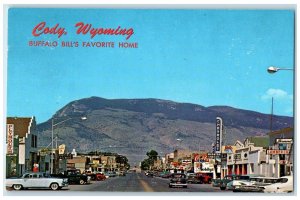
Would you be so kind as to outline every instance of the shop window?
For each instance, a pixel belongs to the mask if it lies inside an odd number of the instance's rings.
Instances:
[[[287,144],[279,144],[279,150],[287,150]]]

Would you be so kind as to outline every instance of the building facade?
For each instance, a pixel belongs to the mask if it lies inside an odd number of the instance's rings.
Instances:
[[[18,167],[15,167],[16,173],[18,177],[28,171],[32,171],[34,166],[38,163],[37,141],[37,137],[36,122],[34,117],[8,117],[6,122],[7,126],[7,151],[6,155],[9,156],[15,154],[16,158],[14,159]],[[8,162],[6,167],[9,172],[13,167],[10,163],[14,162]],[[18,140],[18,144],[16,146],[15,142],[11,143],[11,137],[13,134],[13,138]],[[11,151],[13,146],[17,152]]]

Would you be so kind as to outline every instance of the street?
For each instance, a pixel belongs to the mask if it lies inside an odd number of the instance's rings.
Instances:
[[[54,192],[63,193],[79,191],[110,192],[232,192],[230,191],[222,191],[216,187],[212,187],[211,184],[188,184],[188,188],[169,188],[168,184],[170,179],[166,179],[158,177],[148,177],[143,173],[127,173],[126,176],[111,177],[103,181],[93,181],[89,184],[83,185],[70,185],[66,188],[57,191],[45,190],[52,193]],[[39,189],[32,189],[26,191],[46,191]],[[20,192],[18,191],[11,191],[14,192]]]

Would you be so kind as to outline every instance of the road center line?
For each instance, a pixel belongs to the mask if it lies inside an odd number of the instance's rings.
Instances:
[[[147,182],[141,179],[139,179],[140,182],[145,192],[154,192],[154,191],[149,185]]]

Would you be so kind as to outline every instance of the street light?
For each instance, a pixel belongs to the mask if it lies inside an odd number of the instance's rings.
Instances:
[[[52,146],[51,151],[50,164],[51,170],[50,168],[50,173],[53,174],[53,170],[54,166],[53,167],[54,161],[53,151],[54,147],[54,127],[63,123],[72,119],[73,118],[69,118],[59,122],[55,124],[54,123],[54,118],[52,118],[52,123],[51,138],[51,142]],[[81,120],[85,120],[88,118],[84,117],[81,117]],[[57,136],[55,137],[56,139],[56,150],[57,148]]]
[[[294,70],[291,68],[280,68],[272,66],[271,66],[269,67],[268,67],[267,71],[271,74],[273,74],[279,71],[280,70]]]
[[[280,68],[272,66],[270,66],[267,70],[268,72],[272,74],[278,72],[280,70],[292,70],[292,71],[295,69],[291,68]],[[272,99],[272,106],[271,113],[270,128],[270,132],[272,132],[272,124],[273,108],[273,96]],[[290,155],[291,153],[292,152],[290,148],[290,153]],[[291,156],[291,155],[290,156],[289,154],[289,160]],[[292,146],[291,147],[292,149]]]

